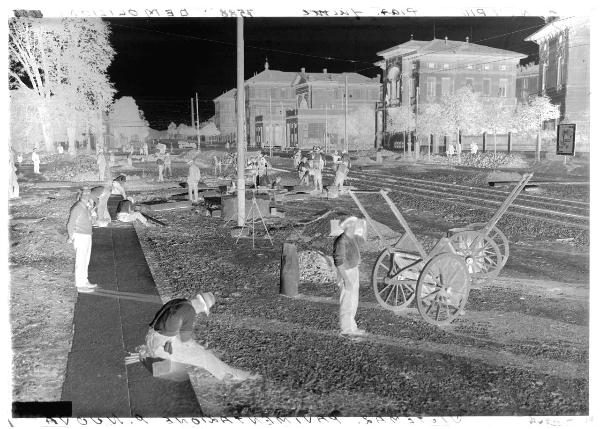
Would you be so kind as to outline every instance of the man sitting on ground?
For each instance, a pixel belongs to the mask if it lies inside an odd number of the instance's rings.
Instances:
[[[260,377],[243,370],[234,368],[223,362],[203,347],[195,342],[193,338],[193,327],[196,316],[200,313],[210,314],[210,309],[215,303],[214,294],[209,293],[199,293],[192,299],[174,299],[166,303],[156,314],[150,325],[146,338],[146,352],[151,357],[156,357],[202,368],[206,370],[219,380],[243,381]]]
[[[133,223],[136,220],[140,221],[144,226],[148,226],[148,222],[144,215],[134,209],[133,201],[128,200],[124,200],[119,202],[117,209],[117,219],[122,222],[129,222]]]

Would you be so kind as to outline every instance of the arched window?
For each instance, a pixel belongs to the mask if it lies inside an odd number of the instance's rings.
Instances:
[[[391,101],[398,99],[400,94],[400,71],[398,67],[394,67],[389,70],[388,74],[388,78],[390,91],[389,97]]]

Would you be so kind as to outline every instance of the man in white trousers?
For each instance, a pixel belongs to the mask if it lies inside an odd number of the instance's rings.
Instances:
[[[342,222],[340,226],[344,231],[341,235],[337,237],[334,243],[334,251],[333,253],[334,263],[337,269],[341,288],[339,319],[341,334],[345,335],[358,336],[363,335],[367,332],[361,329],[358,329],[355,320],[359,299],[359,271],[360,257],[359,240],[361,240],[363,232],[362,223],[358,218],[351,216]]]
[[[88,268],[92,245],[92,220],[91,211],[93,203],[91,195],[90,189],[86,187],[81,191],[79,199],[71,208],[69,218],[67,223],[68,243],[73,243],[75,251],[75,282],[78,292],[84,293],[93,291],[98,286],[95,284],[91,284],[88,279]]]
[[[213,293],[198,293],[193,299],[186,299],[180,298],[169,301],[157,312],[151,323],[146,338],[146,349],[143,351],[151,357],[167,359],[173,361],[202,368],[206,370],[219,380],[242,381],[259,377],[246,371],[229,366],[193,340],[193,326],[197,314],[204,313],[207,317],[210,313],[210,308],[216,303]]]

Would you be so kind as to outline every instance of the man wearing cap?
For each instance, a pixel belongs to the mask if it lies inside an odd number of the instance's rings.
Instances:
[[[338,277],[341,288],[339,320],[342,335],[364,335],[365,331],[357,328],[355,317],[357,311],[359,298],[359,267],[360,259],[359,240],[360,236],[357,230],[357,226],[360,222],[356,217],[351,216],[339,225],[344,231],[341,235],[337,237],[334,243],[334,250],[333,254],[334,262],[338,272]]]
[[[214,295],[209,292],[197,294],[193,299],[174,299],[166,303],[156,314],[151,323],[146,338],[146,345],[147,351],[151,357],[157,357],[202,368],[206,370],[219,380],[229,379],[233,381],[243,381],[249,379],[256,379],[257,376],[245,371],[231,367],[219,359],[203,347],[195,342],[193,338],[193,327],[196,316],[200,313],[210,314],[210,309],[215,303]]]
[[[189,168],[187,180],[188,188],[188,196],[189,200],[193,202],[197,202],[199,198],[198,195],[198,184],[201,179],[201,173],[199,168],[197,164],[192,160],[188,161]]]
[[[92,219],[90,211],[92,204],[90,189],[86,187],[81,192],[78,200],[71,208],[69,218],[67,223],[68,243],[73,243],[75,251],[75,281],[78,292],[91,292],[98,286],[88,281],[88,267],[90,258],[92,243]]]

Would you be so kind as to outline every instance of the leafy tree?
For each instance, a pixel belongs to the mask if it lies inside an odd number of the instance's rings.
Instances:
[[[463,87],[453,93],[447,96],[442,101],[442,107],[443,115],[446,119],[443,124],[445,129],[446,134],[456,133],[457,139],[457,148],[459,163],[461,160],[461,153],[462,149],[460,141],[460,133],[477,133],[482,130],[483,122],[483,106],[479,97],[470,87]]]
[[[53,150],[53,133],[52,124],[60,123],[68,129],[70,149],[75,147],[74,137],[76,128],[82,121],[87,124],[97,122],[97,118],[109,107],[115,92],[107,77],[107,69],[115,54],[109,42],[109,26],[99,19],[46,19],[14,18],[9,21],[9,86],[13,89],[19,88],[31,91],[36,99],[34,103],[38,114],[46,150]],[[67,118],[66,122],[60,120],[56,117]],[[96,133],[101,128],[95,125]]]
[[[540,161],[541,141],[541,135],[543,131],[543,125],[544,121],[556,119],[560,118],[560,110],[558,105],[552,104],[547,96],[534,96],[529,101],[518,108],[515,115],[515,126],[519,131],[526,132],[536,132],[536,160]]]
[[[124,145],[125,143],[129,143],[133,140],[141,141],[147,137],[149,133],[149,126],[144,117],[143,111],[139,109],[134,99],[129,96],[124,96],[115,101],[109,113],[109,120],[116,139],[118,139],[120,145]]]
[[[364,142],[375,142],[375,112],[373,108],[368,106],[361,106],[348,112],[346,120],[346,129],[348,140],[343,150],[361,149],[365,147]],[[340,115],[336,117],[332,117],[328,123],[328,131],[343,136],[344,134],[344,116]]]
[[[493,102],[484,106],[483,115],[483,126],[486,131],[491,131],[494,136],[494,153],[496,153],[496,137],[498,133],[507,133],[513,129],[514,121],[514,108],[515,107]]]
[[[417,135],[422,138],[429,139],[431,135],[437,136],[438,135],[443,135],[445,131],[448,127],[442,106],[437,103],[431,103],[425,105],[419,109],[417,128]],[[428,145],[428,155],[429,153],[429,143]]]
[[[403,148],[405,148],[408,133],[415,129],[415,114],[411,108],[406,106],[402,106],[400,107],[396,107],[388,108],[387,113],[387,129],[395,133],[404,133],[404,141]]]

